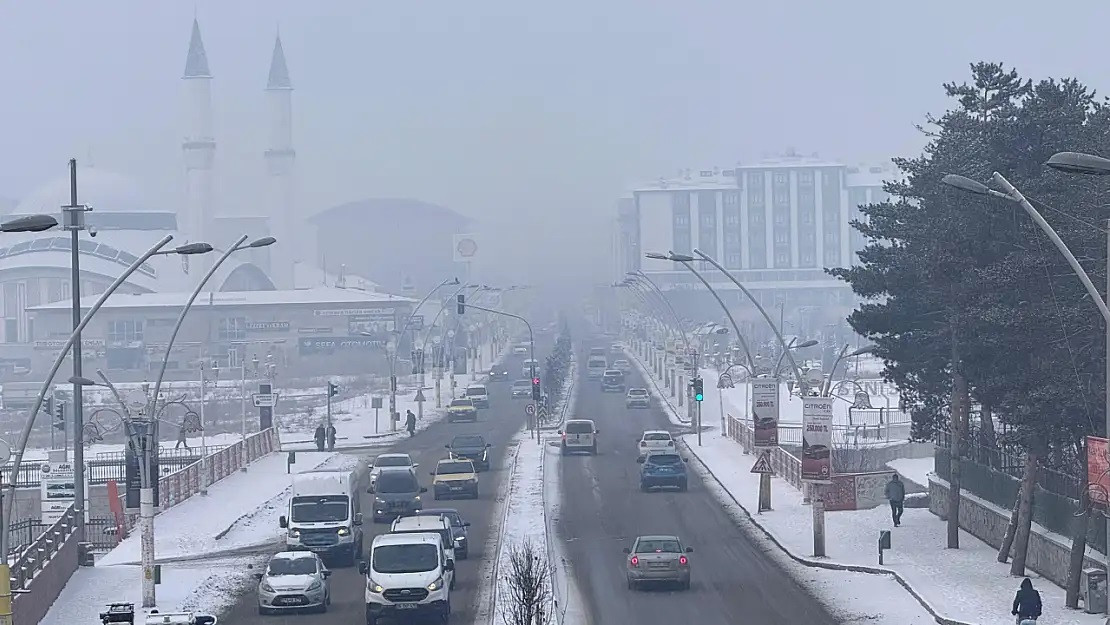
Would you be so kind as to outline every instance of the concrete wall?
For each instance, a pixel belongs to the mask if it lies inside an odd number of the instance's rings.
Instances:
[[[16,594],[13,599],[13,625],[35,625],[43,619],[51,606],[56,600],[78,566],[78,534],[72,531],[61,547],[33,578],[34,582],[28,586],[28,592]]]
[[[1029,542],[1026,564],[1028,568],[1059,585],[1066,585],[1070,556],[1070,537],[1063,537],[1048,531],[1034,523]],[[1010,512],[965,492],[961,492],[960,515],[960,527],[969,533],[997,549],[1001,546],[1009,522]],[[950,486],[946,481],[930,476],[929,493],[929,510],[941,518],[947,518],[948,509],[947,498]],[[1093,551],[1089,549],[1084,568],[1094,567],[1102,568],[1105,564],[1092,558]]]

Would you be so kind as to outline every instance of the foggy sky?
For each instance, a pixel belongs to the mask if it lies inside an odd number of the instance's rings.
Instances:
[[[544,277],[536,266],[583,272],[593,264],[600,279],[607,266],[605,224],[628,186],[688,167],[727,166],[791,148],[853,163],[916,153],[924,141],[912,125],[947,106],[940,83],[966,80],[969,61],[1003,61],[1029,77],[1076,76],[1093,87],[1110,89],[1110,69],[1099,46],[1110,18],[1110,2],[1082,0],[1054,8],[1051,3],[949,0],[921,3],[806,0],[749,1],[577,0],[549,3],[496,0],[405,2],[254,0],[140,1],[0,1],[0,67],[2,71],[0,197],[20,197],[64,171],[67,158],[141,178],[150,197],[181,205],[181,77],[193,14],[199,18],[212,73],[216,130],[218,206],[226,213],[261,214],[264,86],[275,32],[280,29],[294,87],[295,127],[301,206],[307,213],[362,197],[410,197],[445,205],[486,223],[485,260],[520,264],[534,281]]]

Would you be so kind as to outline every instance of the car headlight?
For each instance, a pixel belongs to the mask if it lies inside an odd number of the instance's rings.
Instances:
[[[415,496],[413,499],[413,503],[416,505],[420,505],[422,500],[420,496]]]
[[[427,590],[431,591],[435,591],[440,589],[443,585],[444,581],[442,575],[435,580],[427,586]]]
[[[386,502],[383,498],[377,497],[374,498],[374,503],[378,505],[384,505]]]
[[[267,593],[273,593],[275,592],[273,588],[265,581],[261,581],[260,586],[261,590]]]
[[[467,483],[471,485],[477,484],[478,481],[477,478],[471,478],[467,480]]]
[[[300,530],[296,529],[290,529],[288,533],[288,536],[292,538],[299,538],[300,534]]]
[[[371,593],[376,594],[380,594],[384,591],[384,587],[379,584],[373,580],[368,578],[367,583],[367,588]]]
[[[346,527],[342,527],[337,530],[338,537],[339,536],[346,536],[350,534],[350,532]]]
[[[463,536],[457,536],[459,537],[455,537],[454,539],[456,543],[461,543],[465,541],[465,537]]]
[[[322,589],[322,582],[317,579],[312,582],[306,589],[306,592],[313,592]]]

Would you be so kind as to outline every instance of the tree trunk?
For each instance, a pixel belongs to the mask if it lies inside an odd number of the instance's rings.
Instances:
[[[982,402],[980,414],[980,443],[981,450],[986,457],[987,462],[990,467],[997,469],[1000,463],[1000,458],[997,452],[997,436],[995,430],[993,418],[993,408],[989,402]]]
[[[1090,516],[1090,504],[1088,492],[1086,446],[1080,443],[1079,452],[1081,467],[1080,474],[1081,478],[1080,489],[1079,512],[1073,523],[1073,533],[1070,554],[1069,568],[1066,586],[1066,608],[1078,609],[1080,589],[1080,577],[1084,563]]]
[[[952,323],[951,344],[953,379],[950,407],[950,430],[951,434],[950,459],[950,480],[947,506],[948,510],[947,521],[947,548],[959,549],[959,525],[961,493],[961,462],[964,452],[965,414],[968,385],[960,366],[960,360],[956,332],[956,324]]]
[[[1014,552],[1010,573],[1014,576],[1024,576],[1027,552],[1031,528],[1033,500],[1040,460],[1043,450],[1038,442],[1027,450],[1022,480],[1018,521],[1015,537]]]
[[[1018,523],[1018,519],[1022,495],[1020,488],[1019,493],[1015,500],[1006,532],[997,556],[997,562],[1004,563],[1008,561],[1011,553]]]

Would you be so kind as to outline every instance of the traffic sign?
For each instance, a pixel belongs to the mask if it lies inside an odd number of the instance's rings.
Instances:
[[[535,404],[530,403],[525,406],[525,411],[528,416],[533,416],[536,412],[536,408]]]
[[[425,397],[423,393],[422,389],[418,389],[418,390],[415,397],[415,401],[419,402],[423,402],[425,401]]]
[[[761,454],[752,468],[750,473],[774,475],[774,472],[771,466],[769,452],[766,451]]]
[[[268,394],[263,394],[259,393],[253,395],[253,402],[255,407],[273,407],[275,404],[275,394],[272,393]]]

